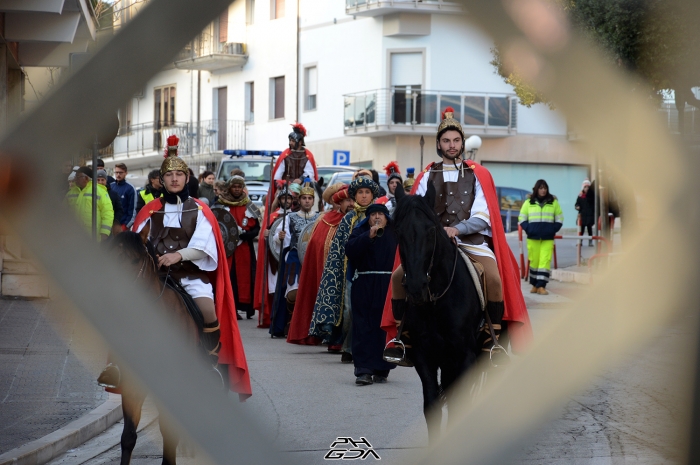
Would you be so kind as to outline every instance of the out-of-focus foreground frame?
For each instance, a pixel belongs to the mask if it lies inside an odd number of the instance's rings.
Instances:
[[[634,190],[651,216],[624,246],[625,253],[588,292],[585,305],[573,305],[539,334],[536,343],[471,405],[465,401],[442,439],[428,450],[418,463],[502,463],[530,437],[531,432],[606,365],[620,359],[624,350],[641,346],[656,329],[686,305],[697,305],[689,298],[697,278],[697,254],[692,235],[700,222],[687,201],[700,199],[690,173],[698,173],[698,160],[688,157],[657,120],[650,102],[628,91],[624,76],[606,67],[597,52],[570,30],[564,18],[549,7],[550,0],[463,1],[468,14],[463,18],[481,26],[501,45],[504,59],[518,66],[519,71],[549,96],[586,138],[589,149],[605,158],[608,169],[616,172],[616,180]],[[181,425],[217,463],[271,464],[293,462],[272,452],[256,425],[231,401],[207,382],[208,377],[188,349],[179,344],[169,321],[148,310],[150,299],[123,271],[99,265],[108,259],[77,223],[68,219],[60,199],[45,193],[60,191],[56,174],[62,162],[83,147],[114,117],[112,113],[227,6],[231,0],[151,0],[148,6],[38,108],[6,133],[0,145],[0,215],[31,249],[49,273],[111,346]],[[679,434],[690,437],[690,421],[679,426]],[[124,295],[136,304],[123,306]],[[648,184],[664,188],[664,196]]]

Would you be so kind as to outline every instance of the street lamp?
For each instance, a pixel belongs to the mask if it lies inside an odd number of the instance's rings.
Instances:
[[[473,160],[475,157],[477,152],[482,144],[482,140],[479,136],[473,135],[468,138],[465,142],[465,151],[468,155],[467,159]]]

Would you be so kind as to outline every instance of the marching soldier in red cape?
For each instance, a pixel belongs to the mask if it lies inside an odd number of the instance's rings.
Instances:
[[[411,194],[425,195],[429,183],[433,183],[436,191],[435,211],[449,237],[455,239],[462,250],[483,266],[486,284],[486,310],[491,320],[496,337],[500,334],[502,321],[506,322],[514,351],[523,350],[532,337],[532,330],[521,290],[516,260],[507,244],[500,214],[500,208],[493,179],[486,169],[471,160],[463,160],[465,137],[461,125],[453,116],[454,110],[450,106],[442,113],[442,120],[437,131],[436,144],[437,152],[443,161],[429,164],[417,178]],[[398,267],[393,274],[382,321],[382,328],[388,333],[388,341],[395,336],[407,304],[405,290],[402,285],[403,270],[397,258]],[[488,352],[498,341],[492,341],[487,322],[482,327],[478,340],[482,347],[482,351]]]
[[[217,221],[209,207],[189,195],[187,184],[188,178],[188,168],[185,162],[177,156],[178,138],[173,135],[167,139],[166,159],[162,164],[160,172],[163,188],[163,196],[148,203],[137,215],[134,225],[134,232],[148,231],[148,239],[158,253],[159,271],[177,279],[185,290],[197,304],[204,317],[204,332],[202,342],[209,352],[214,364],[227,366],[230,389],[240,394],[241,398],[249,397],[252,393],[246,359],[236,320],[236,310],[230,282],[224,247]]]
[[[253,299],[256,262],[254,241],[260,230],[260,225],[251,201],[246,192],[246,185],[243,177],[235,175],[228,180],[226,192],[217,198],[217,202],[229,211],[236,221],[239,229],[239,242],[233,254],[229,259],[230,275],[237,311],[245,311],[248,319],[254,317]]]
[[[272,207],[277,206],[279,207],[267,217],[267,226],[262,232],[259,237],[258,250],[258,267],[262,267],[266,269],[264,277],[265,281],[264,285],[259,287],[257,280],[260,273],[259,268],[256,274],[256,280],[255,287],[257,300],[258,292],[265,292],[263,310],[259,313],[258,324],[258,328],[269,328],[271,323],[272,307],[277,284],[277,276],[281,267],[279,261],[274,257],[270,248],[269,234],[271,234],[271,228],[276,219],[285,212],[290,213],[293,201],[293,197],[287,185],[277,191],[277,199],[272,203]]]
[[[378,198],[375,203],[386,205],[390,215],[392,215],[394,210],[396,207],[395,190],[398,188],[403,188],[403,182],[397,162],[393,161],[384,167],[388,178],[387,181],[388,192],[383,196]]]
[[[271,173],[271,180],[266,202],[265,214],[261,228],[262,232],[268,230],[272,222],[269,217],[270,207],[277,195],[277,191],[289,180],[310,178],[316,183],[318,179],[316,164],[313,154],[305,146],[304,139],[307,133],[305,128],[300,122],[292,125],[293,131],[288,135],[289,147],[279,157]],[[267,273],[267,261],[266,254],[259,252],[267,250],[266,237],[261,234],[258,244],[258,262],[256,271],[254,308],[260,311],[258,328],[269,328],[271,310],[267,304],[263,305],[263,297],[268,295],[267,281],[263,278]]]

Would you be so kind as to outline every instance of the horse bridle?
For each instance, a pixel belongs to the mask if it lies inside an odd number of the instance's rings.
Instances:
[[[455,257],[453,262],[453,266],[450,278],[448,283],[444,291],[440,295],[436,296],[431,292],[429,287],[431,280],[431,272],[433,267],[436,250],[437,238],[437,226],[433,226],[434,237],[433,246],[430,262],[426,275],[427,275],[428,285],[428,292],[430,301],[434,303],[445,295],[450,288],[454,278],[456,270],[457,260],[458,262],[459,252],[458,247],[454,238],[452,241],[455,245]]]
[[[141,278],[145,278],[146,275],[145,272],[149,258],[154,272],[157,271],[157,268],[154,260],[145,244],[144,243],[144,248],[146,252],[145,256],[141,265],[141,267],[134,281],[134,283]],[[167,281],[169,276],[170,270],[169,266],[165,279],[163,283],[163,287],[159,295],[154,302],[160,300],[164,293],[165,289],[167,286]]]

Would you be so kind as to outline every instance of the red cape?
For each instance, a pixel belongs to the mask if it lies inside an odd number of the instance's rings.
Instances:
[[[268,294],[267,285],[267,280],[262,278],[267,277],[267,270],[264,264],[264,257],[267,250],[266,239],[263,234],[272,222],[269,218],[270,206],[274,200],[277,190],[276,184],[274,180],[274,175],[278,170],[282,161],[291,153],[290,149],[286,149],[279,157],[271,173],[270,188],[266,199],[265,212],[258,241],[258,253],[255,282],[254,299],[254,308],[259,311],[258,323],[258,327],[263,328],[269,327],[270,323],[270,311],[271,301],[268,306],[269,297],[266,302],[264,312],[262,310],[262,300],[263,294]],[[311,151],[306,149],[307,156],[312,165],[314,172],[314,181],[318,181],[318,174],[315,159]]]
[[[491,175],[487,169],[472,161],[465,161],[474,172],[482,187],[491,216],[490,218],[494,252],[496,256],[503,289],[505,311],[503,319],[509,322],[508,329],[514,351],[519,352],[525,350],[533,337],[531,324],[521,289],[517,262],[507,243],[500,213],[500,204],[497,197],[496,188]],[[395,337],[397,331],[391,307],[391,286],[387,294],[381,326],[387,333],[387,342]],[[430,163],[418,176],[410,193],[415,194],[423,175],[429,171],[434,163]],[[395,270],[400,263],[399,255],[397,251],[394,267]]]
[[[194,199],[198,204],[206,218],[212,226],[216,238],[218,267],[208,274],[213,286],[215,298],[215,306],[220,327],[221,338],[220,336],[221,348],[219,354],[219,363],[229,365],[229,378],[231,390],[238,393],[241,400],[245,400],[252,395],[252,391],[245,354],[236,319],[236,311],[224,246],[219,227],[213,227],[219,223],[209,208],[198,199]],[[161,209],[163,205],[163,198],[158,198],[145,205],[137,215],[133,227],[134,233],[138,226],[150,217],[152,213]]]
[[[315,345],[321,342],[318,338],[308,335],[315,303],[324,268],[326,257],[325,250],[327,242],[329,244],[332,237],[328,238],[332,225],[337,227],[345,215],[339,212],[333,211],[323,214],[317,223],[307,246],[299,282],[299,288],[287,338],[287,342],[295,344],[310,345]]]

